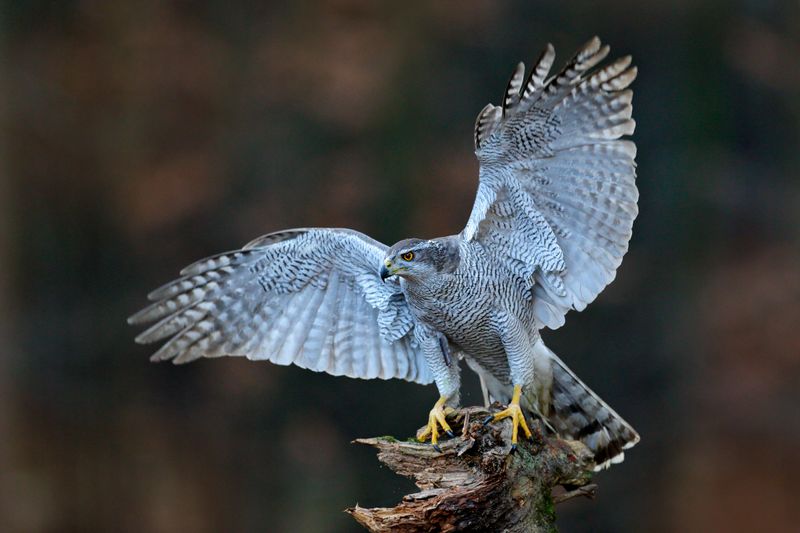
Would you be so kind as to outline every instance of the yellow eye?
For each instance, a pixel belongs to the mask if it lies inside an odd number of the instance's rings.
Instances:
[[[401,257],[403,260],[408,262],[413,260],[414,258],[414,253],[412,252],[407,252],[403,254],[402,253]]]

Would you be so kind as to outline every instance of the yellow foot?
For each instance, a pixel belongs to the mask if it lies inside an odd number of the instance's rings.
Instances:
[[[519,404],[519,400],[521,393],[521,386],[515,386],[512,399],[507,408],[486,419],[485,424],[488,424],[489,422],[501,420],[505,418],[512,418],[512,450],[516,447],[518,440],[518,431],[521,426],[527,438],[531,438],[532,434],[526,423],[522,410]]]
[[[427,441],[430,437],[431,443],[436,450],[442,452],[438,445],[438,440],[439,434],[438,427],[441,426],[442,430],[450,437],[454,436],[452,431],[446,420],[446,415],[454,410],[450,407],[444,407],[446,397],[441,397],[430,411],[427,426],[417,437],[419,441]]]

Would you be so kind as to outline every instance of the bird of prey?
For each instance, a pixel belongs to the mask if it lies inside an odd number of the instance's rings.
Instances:
[[[405,239],[389,247],[355,230],[327,228],[292,229],[265,235],[236,250],[203,259],[183,269],[180,278],[150,293],[152,304],[129,318],[131,324],[155,323],[135,339],[141,344],[167,340],[151,359],[186,363],[202,357],[239,356],[359,378],[399,378],[424,384],[434,381],[441,396],[432,409],[422,439],[439,443],[440,431],[452,435],[445,414],[459,402],[460,358],[480,376],[487,398],[508,406],[492,419],[512,418],[514,445],[520,428],[530,438],[526,415],[538,417],[562,437],[581,441],[593,452],[597,470],[624,459],[623,450],[637,443],[640,436],[543,344],[541,329],[561,327],[569,310],[582,310],[612,281],[629,244],[639,194],[635,184],[635,143],[621,138],[634,132],[631,83],[637,74],[629,56],[600,66],[610,49],[596,37],[585,44],[558,74],[549,75],[556,53],[548,44],[526,77],[522,62],[515,68],[499,106],[488,104],[477,116],[473,141],[480,168],[476,199],[465,228],[459,234],[431,239]]]

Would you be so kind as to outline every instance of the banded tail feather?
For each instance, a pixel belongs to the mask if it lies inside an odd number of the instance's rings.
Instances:
[[[624,451],[639,442],[640,436],[629,424],[584,383],[540,340],[535,347],[536,357],[546,357],[552,360],[552,385],[548,421],[561,437],[581,441],[594,453],[595,471],[603,470],[613,464],[618,464],[624,460]]]
[[[542,421],[548,430],[565,439],[581,441],[593,454],[595,465],[594,470],[599,471],[624,461],[624,451],[634,446],[640,439],[638,433],[570,370],[540,339],[534,346],[533,357],[537,362],[538,371],[533,383],[524,387],[521,404],[527,415]],[[467,365],[479,375],[485,401],[487,406],[494,400],[506,405],[511,399],[513,387],[510,382],[503,382],[471,358],[466,358]]]

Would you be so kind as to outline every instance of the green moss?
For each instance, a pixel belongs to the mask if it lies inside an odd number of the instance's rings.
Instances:
[[[540,522],[540,525],[547,527],[549,532],[553,533],[557,533],[557,529],[555,524],[556,520],[555,506],[552,498],[550,494],[545,492],[541,495],[536,507],[536,515]]]

